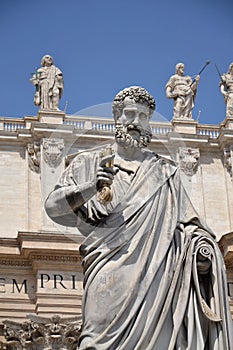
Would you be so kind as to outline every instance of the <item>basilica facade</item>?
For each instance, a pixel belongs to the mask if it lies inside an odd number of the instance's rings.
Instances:
[[[81,233],[75,228],[61,226],[51,221],[44,209],[44,202],[58,180],[65,168],[79,151],[102,145],[107,145],[113,143],[115,126],[112,118],[93,117],[77,115],[67,115],[62,111],[40,110],[37,116],[27,116],[21,119],[7,118],[0,118],[0,162],[1,172],[0,189],[1,195],[0,212],[1,218],[0,243],[0,323],[2,348],[21,348],[34,337],[45,342],[55,341],[55,336],[63,337],[63,343],[74,344],[78,336],[81,324],[82,280],[82,269],[79,247],[83,240]],[[192,119],[174,119],[170,122],[151,121],[152,137],[150,149],[162,156],[175,160],[181,168],[184,185],[196,210],[215,234],[224,258],[226,267],[230,308],[233,316],[233,139],[233,117],[228,117],[219,125],[202,125]]]

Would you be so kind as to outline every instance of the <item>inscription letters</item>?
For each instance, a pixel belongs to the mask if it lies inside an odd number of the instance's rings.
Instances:
[[[40,273],[38,276],[38,280],[37,282],[38,288],[49,290],[58,290],[62,291],[67,290],[76,290],[81,289],[81,285],[82,281],[78,278],[76,274],[49,273]],[[0,280],[0,297],[7,294],[11,293],[23,295],[35,291],[35,279],[30,277],[24,276],[24,278],[20,277],[13,276],[11,277],[7,276],[3,277],[1,275]]]

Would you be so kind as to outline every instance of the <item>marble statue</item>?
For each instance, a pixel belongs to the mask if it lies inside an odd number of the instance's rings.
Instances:
[[[46,212],[54,222],[67,226],[76,226],[85,237],[80,249],[83,260],[84,277],[83,314],[83,323],[78,350],[172,350],[179,349],[194,350],[233,349],[231,321],[228,301],[224,263],[213,233],[201,222],[192,206],[180,180],[179,169],[175,163],[154,153],[147,148],[151,140],[152,134],[149,122],[155,107],[155,99],[143,88],[134,86],[125,89],[117,94],[113,102],[113,112],[116,125],[115,144],[79,152],[64,172],[59,181],[45,202]],[[111,195],[103,196],[105,191],[110,191]]]
[[[39,106],[41,110],[59,110],[59,102],[61,98],[63,91],[64,86],[63,77],[61,70],[55,66],[53,62],[53,58],[49,55],[44,55],[41,61],[41,67],[37,69],[30,80],[36,88],[34,99],[34,105]]]
[[[226,116],[233,116],[233,64],[232,62],[229,66],[228,71],[226,74],[221,75],[220,88],[222,94],[223,94],[226,105]]]
[[[193,81],[191,77],[187,75],[186,77],[184,74],[184,69],[185,67],[183,63],[178,63],[176,66],[176,74],[171,76],[169,80],[166,85],[166,94],[169,99],[174,99],[174,118],[187,118],[192,119],[192,111],[194,107],[194,103],[196,95],[197,89],[198,84],[200,79],[200,75],[197,75]]]

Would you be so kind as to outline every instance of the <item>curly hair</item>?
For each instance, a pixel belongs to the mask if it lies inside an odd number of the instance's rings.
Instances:
[[[154,111],[156,106],[155,101],[152,95],[149,94],[146,89],[143,88],[138,86],[132,86],[127,88],[126,88],[118,93],[115,97],[113,101],[112,108],[112,110],[115,120],[119,118],[121,116],[124,106],[124,101],[126,97],[128,97],[133,100],[137,103],[142,104],[148,107],[150,111],[150,116],[152,115]]]

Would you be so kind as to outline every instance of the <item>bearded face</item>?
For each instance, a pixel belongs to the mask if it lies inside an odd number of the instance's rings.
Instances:
[[[123,147],[137,147],[141,148],[143,147],[147,147],[151,140],[152,136],[151,129],[149,123],[150,116],[150,112],[148,107],[141,104],[137,103],[132,99],[126,98],[124,102],[124,107],[121,116],[117,119],[115,135],[116,142]]]
[[[151,129],[145,130],[137,126],[131,125],[133,124],[126,125],[120,124],[122,123],[117,123],[116,125],[115,136],[116,142],[120,145],[127,148],[136,147],[142,148],[143,147],[147,147],[151,141],[152,136]],[[135,132],[139,134],[139,138],[136,138],[132,136],[132,132]]]

